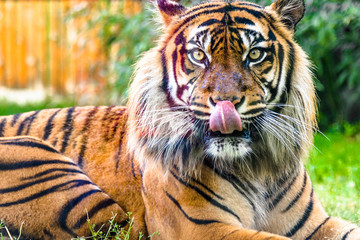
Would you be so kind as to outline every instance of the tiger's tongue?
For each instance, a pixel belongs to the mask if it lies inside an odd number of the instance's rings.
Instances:
[[[228,101],[221,101],[216,104],[215,110],[210,116],[210,129],[214,132],[219,131],[223,134],[231,134],[234,130],[242,131],[241,120],[241,119],[232,102]]]

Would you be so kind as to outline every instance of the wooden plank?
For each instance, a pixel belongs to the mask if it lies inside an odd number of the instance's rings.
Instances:
[[[15,53],[15,48],[16,48],[15,44],[16,38],[16,23],[17,25],[16,18],[13,17],[16,16],[16,7],[14,2],[10,1],[6,1],[5,4],[5,32],[6,30],[5,39],[6,37],[5,44],[5,61],[7,64],[5,65],[6,77],[6,81],[5,86],[8,87],[16,87],[16,75],[17,69]]]
[[[5,52],[4,54],[5,48],[5,3],[6,2],[2,1],[0,3],[0,86],[4,86],[5,84],[5,60]]]
[[[59,55],[58,40],[59,36],[58,27],[58,14],[59,2],[57,1],[50,1],[49,6],[50,25],[48,34],[49,40],[49,66],[50,76],[49,80],[51,83],[51,85],[53,93],[59,93],[60,91],[60,84],[59,61]]]
[[[28,1],[26,2],[22,2],[26,10],[24,18],[25,20],[24,26],[26,49],[25,63],[27,71],[27,77],[26,75],[27,83],[28,87],[34,87],[36,83],[37,73],[38,72],[37,65],[36,52],[38,43],[36,37],[42,33],[37,31],[37,20],[39,15],[36,15],[39,2],[35,1]]]
[[[25,88],[27,85],[27,68],[25,63],[26,53],[26,39],[25,35],[26,31],[25,32],[26,24],[26,18],[23,17],[26,15],[26,6],[27,2],[15,2],[16,8],[16,20],[17,24],[15,25],[16,29],[16,40],[15,47],[17,71],[16,70],[17,87],[21,88]]]
[[[77,4],[84,4],[83,0],[59,1],[18,1],[9,0],[0,2],[0,84],[10,87],[22,87],[35,86],[36,81],[58,93],[66,94],[67,89],[81,91],[78,93],[99,93],[99,87],[106,85],[106,81],[102,73],[106,60],[104,52],[97,36],[99,29],[95,28],[86,32],[78,33],[100,6],[119,12],[119,6],[123,7],[124,1],[116,1],[111,3],[87,1],[86,7],[90,9],[91,14],[71,20],[71,23],[63,23],[67,10]],[[128,10],[140,2],[128,1],[129,5]],[[132,12],[137,11],[135,7]]]

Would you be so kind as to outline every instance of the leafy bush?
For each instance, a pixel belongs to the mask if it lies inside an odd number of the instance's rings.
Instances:
[[[108,62],[106,72],[109,86],[108,86],[110,102],[118,104],[122,100],[127,97],[127,89],[130,78],[134,68],[133,66],[140,54],[151,48],[154,44],[157,35],[157,30],[152,19],[153,14],[146,7],[141,13],[134,16],[123,15],[123,1],[115,2],[108,0],[94,3],[85,8],[76,9],[70,13],[70,17],[76,17],[89,16],[89,20],[83,30],[98,29],[97,36],[103,44],[103,48]]]
[[[296,37],[301,45],[309,55],[315,66],[316,84],[320,101],[320,126],[326,127],[332,123],[345,121],[355,122],[360,120],[360,79],[360,3],[351,0],[333,1],[325,1],[315,0],[313,1],[307,1],[307,11],[303,20],[298,26],[296,33]]]

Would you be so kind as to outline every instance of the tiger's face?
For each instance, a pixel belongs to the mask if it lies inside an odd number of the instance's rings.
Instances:
[[[216,158],[237,158],[245,156],[253,150],[251,146],[256,140],[256,131],[253,127],[254,122],[264,114],[269,103],[278,103],[284,97],[286,77],[281,76],[280,62],[284,61],[284,51],[281,47],[281,38],[270,25],[268,15],[262,7],[241,2],[235,3],[216,2],[207,4],[212,10],[189,10],[180,16],[180,21],[163,51],[166,56],[172,56],[167,63],[169,79],[168,89],[172,90],[169,95],[171,107],[187,106],[191,115],[190,119],[194,124],[194,130],[200,137],[196,141],[202,142],[205,152],[210,156]]]
[[[161,66],[162,77],[155,82],[143,81],[147,88],[155,85],[162,90],[158,94],[150,96],[149,92],[143,92],[142,99],[147,101],[142,108],[142,114],[153,108],[149,104],[159,108],[159,116],[151,120],[158,123],[149,135],[149,129],[144,130],[147,139],[146,143],[152,153],[168,159],[170,152],[177,161],[185,162],[189,159],[202,159],[209,158],[216,162],[229,163],[239,162],[251,156],[266,152],[270,144],[278,145],[282,143],[286,147],[300,145],[302,127],[295,115],[284,112],[288,104],[305,104],[307,98],[313,98],[312,82],[305,55],[292,38],[295,26],[302,16],[300,6],[283,7],[282,3],[287,1],[279,1],[266,8],[248,2],[226,1],[207,2],[188,9],[172,1],[158,0],[159,9],[164,18],[165,32],[157,51]],[[301,94],[300,99],[292,99],[291,95],[297,84],[293,77],[300,75],[294,71],[306,69],[304,89],[311,92]],[[288,15],[295,8],[292,18],[281,16],[281,11]],[[142,119],[140,125],[144,125],[148,119]],[[271,136],[277,140],[272,143]],[[298,105],[295,111],[299,111]]]

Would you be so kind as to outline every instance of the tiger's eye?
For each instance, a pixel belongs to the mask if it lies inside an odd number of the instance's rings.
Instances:
[[[193,57],[195,60],[200,62],[204,60],[205,58],[205,53],[201,50],[198,49],[192,52]]]
[[[251,60],[258,60],[256,59],[260,58],[261,54],[261,51],[258,49],[252,49],[249,53],[248,55]]]

